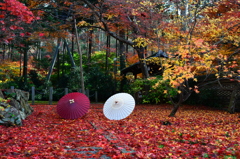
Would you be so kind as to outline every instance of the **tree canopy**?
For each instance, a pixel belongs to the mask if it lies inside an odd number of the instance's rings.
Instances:
[[[137,54],[142,73],[143,79],[149,79],[146,57],[152,53],[161,50],[167,53],[169,58],[153,58],[151,62],[161,65],[163,70],[162,78],[156,83],[155,88],[159,85],[167,84],[164,91],[168,96],[169,90],[177,89],[178,95],[178,100],[176,101],[170,96],[171,101],[175,106],[171,116],[173,116],[181,103],[188,99],[192,92],[199,93],[199,88],[203,87],[210,82],[219,82],[223,79],[239,82],[239,52],[240,34],[239,30],[240,18],[240,4],[238,0],[181,0],[120,0],[116,1],[112,0],[88,0],[74,1],[70,0],[66,1],[31,0],[27,1],[5,0],[0,2],[0,25],[1,29],[0,38],[0,43],[4,45],[13,45],[17,47],[21,46],[26,48],[26,42],[31,42],[30,44],[47,53],[55,51],[57,56],[60,47],[61,39],[65,39],[62,55],[66,51],[73,54],[79,47],[84,49],[78,51],[81,59],[81,54],[87,55],[86,62],[83,67],[90,66],[91,60],[91,54],[97,51],[106,51],[105,66],[105,72],[109,71],[109,62],[110,52],[116,52],[115,61],[121,61],[119,69],[124,67],[125,57],[134,57],[137,56],[128,52],[130,47]],[[115,49],[111,46],[113,39],[115,40]],[[116,78],[116,71],[111,70]],[[104,42],[104,47],[99,46]],[[213,76],[214,80],[208,80]],[[60,56],[57,62],[60,63]],[[80,38],[81,43],[78,43]]]

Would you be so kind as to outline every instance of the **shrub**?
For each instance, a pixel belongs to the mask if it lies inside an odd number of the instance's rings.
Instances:
[[[127,92],[133,95],[137,93],[140,93],[142,96],[142,103],[149,103],[154,104],[170,102],[166,93],[164,92],[167,90],[168,90],[168,94],[173,97],[175,97],[177,94],[177,89],[171,88],[169,89],[167,81],[163,81],[161,76],[156,76],[158,77],[151,77],[147,79],[137,79],[129,85],[130,89]],[[159,84],[160,83],[162,84]]]
[[[102,71],[101,70],[99,67],[94,67],[89,70],[89,73],[85,74],[86,80],[85,79],[85,84],[86,88],[93,92],[97,91],[98,93],[98,97],[100,101],[104,101],[112,95],[113,95],[115,86],[115,84],[111,74],[107,74]]]
[[[0,68],[0,88],[8,88],[10,87],[9,84],[12,83],[13,79],[19,77],[20,71],[19,63],[17,62],[7,61],[3,61],[2,63],[1,61]]]

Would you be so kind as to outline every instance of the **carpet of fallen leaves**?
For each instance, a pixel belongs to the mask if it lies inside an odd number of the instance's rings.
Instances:
[[[73,120],[69,120],[61,119],[56,112],[56,105],[33,105],[34,111],[24,122],[23,126],[19,127],[8,127],[0,126],[0,158],[12,159],[31,158],[39,159],[44,158],[48,159],[81,158],[99,158],[103,155],[113,158],[166,158],[170,159],[191,158],[240,158],[240,113],[230,114],[224,111],[210,109],[205,107],[195,106],[182,106],[175,117],[168,117],[172,107],[168,105],[137,105],[131,115],[124,119],[119,121],[109,120],[105,117],[102,110],[104,104],[91,104],[91,108],[87,114],[81,118]],[[98,151],[92,152],[92,147],[99,147]],[[112,136],[112,139],[107,139],[105,134]],[[126,150],[123,154],[122,149]],[[87,153],[78,153],[83,151]]]

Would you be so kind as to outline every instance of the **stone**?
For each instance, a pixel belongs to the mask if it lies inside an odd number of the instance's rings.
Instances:
[[[3,89],[1,90],[0,91],[0,125],[11,126],[21,126],[23,122],[22,121],[26,119],[33,111],[33,108],[28,104],[29,94],[28,92],[22,90],[16,89]]]

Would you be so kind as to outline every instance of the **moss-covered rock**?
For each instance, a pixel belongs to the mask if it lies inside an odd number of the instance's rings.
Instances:
[[[21,126],[24,119],[33,112],[33,111],[32,107],[28,104],[29,94],[30,93],[17,89],[3,89],[1,90],[0,91],[0,125],[11,126]]]

